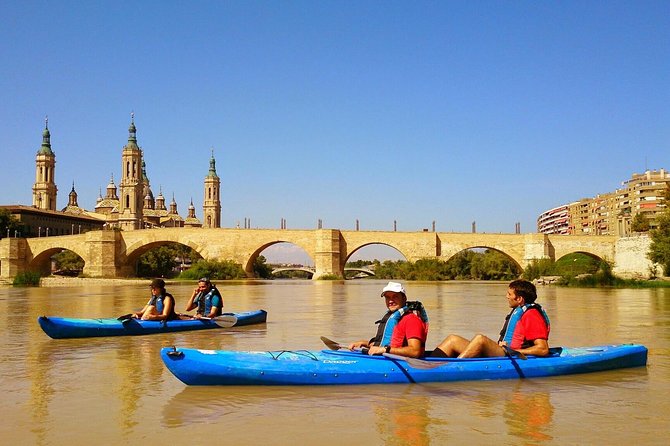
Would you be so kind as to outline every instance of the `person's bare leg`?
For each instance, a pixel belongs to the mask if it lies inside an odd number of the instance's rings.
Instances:
[[[461,358],[484,357],[492,357],[505,356],[504,350],[494,341],[482,334],[477,334],[460,353],[458,357]]]
[[[468,345],[470,341],[460,336],[452,334],[442,341],[435,350],[441,350],[443,353],[443,355],[438,353],[436,355],[434,352],[432,356],[457,357]]]
[[[145,311],[142,316],[141,319],[144,320],[148,320],[149,316],[153,316],[158,314],[156,307],[154,305],[150,305]]]

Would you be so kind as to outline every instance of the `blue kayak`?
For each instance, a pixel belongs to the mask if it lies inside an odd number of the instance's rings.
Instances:
[[[457,359],[453,358],[426,358],[422,360],[414,360],[394,355],[372,356],[346,350],[249,352],[235,351],[186,349],[167,347],[161,349],[161,357],[166,366],[179,380],[188,385],[341,385],[397,383],[416,383],[531,378],[594,372],[631,367],[645,366],[647,361],[647,348],[641,345],[625,344],[572,348],[552,348],[549,357],[528,356],[525,360],[515,357]]]
[[[39,316],[38,321],[40,326],[47,335],[54,339],[92,337],[140,335],[210,329],[225,327],[234,327],[262,323],[266,322],[267,313],[264,309],[246,312],[234,313],[224,313],[216,320],[201,319],[185,320],[173,320],[165,322],[153,321],[144,321],[136,319],[127,319],[123,321],[116,318],[82,319]]]

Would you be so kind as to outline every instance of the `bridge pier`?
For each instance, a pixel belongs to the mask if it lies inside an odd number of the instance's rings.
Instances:
[[[85,264],[83,272],[86,276],[108,278],[121,277],[129,277],[134,275],[135,269],[133,265],[128,265],[128,262],[121,262],[121,266],[116,262],[120,257],[117,251],[122,245],[122,239],[120,231],[114,230],[103,230],[101,231],[92,231],[87,233],[85,244],[88,251],[88,259]]]
[[[519,264],[523,269],[534,260],[547,259],[556,260],[554,248],[550,242],[548,236],[544,234],[524,234],[524,248],[523,263],[519,262]]]
[[[316,231],[315,250],[315,273],[312,280],[316,280],[325,275],[334,275],[341,278],[344,278],[344,265],[341,256],[341,235],[339,230],[320,229]]]
[[[663,272],[663,268],[659,265],[655,266],[653,262],[646,256],[650,249],[651,239],[646,235],[634,235],[632,236],[620,238],[616,240],[613,273],[620,277],[627,278],[644,279],[650,277],[654,271],[658,275],[670,276],[670,271]]]
[[[0,278],[5,279],[11,279],[17,275],[26,271],[27,265],[26,258],[28,247],[27,240],[24,238],[4,238],[0,240]]]

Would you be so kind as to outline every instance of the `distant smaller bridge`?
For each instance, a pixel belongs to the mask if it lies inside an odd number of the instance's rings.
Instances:
[[[287,267],[274,268],[271,273],[274,275],[288,271],[299,271],[306,272],[309,276],[309,278],[312,278],[316,271],[314,267],[302,266],[303,267],[296,266],[292,267]],[[375,272],[370,269],[359,267],[351,267],[353,268],[346,267],[344,270],[345,276],[347,272],[358,272],[354,276],[349,278],[357,279],[366,277],[375,276]]]
[[[297,266],[293,267],[285,267],[275,268],[272,270],[272,274],[275,275],[283,272],[290,271],[300,271],[308,273],[311,277],[314,273],[315,275],[315,268],[311,267],[300,267]]]

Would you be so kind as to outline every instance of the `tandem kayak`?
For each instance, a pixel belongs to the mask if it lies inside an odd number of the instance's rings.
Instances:
[[[222,324],[214,320],[203,319],[160,321],[144,321],[136,319],[127,319],[123,321],[115,318],[82,319],[40,316],[38,320],[40,326],[47,335],[54,339],[92,337],[142,335],[220,328],[221,326],[234,327],[262,323],[266,322],[267,313],[264,309],[246,312],[232,313],[223,313],[221,317],[228,324]]]
[[[646,366],[648,349],[642,345],[623,344],[588,347],[568,348],[551,348],[549,357],[528,357],[524,360],[514,357],[480,358],[457,359],[453,358],[430,358],[415,360],[394,355],[372,356],[346,350],[246,352],[238,351],[183,349],[174,347],[161,348],[161,357],[166,366],[179,380],[188,385],[334,385],[441,382],[530,378],[585,373],[632,367]]]

